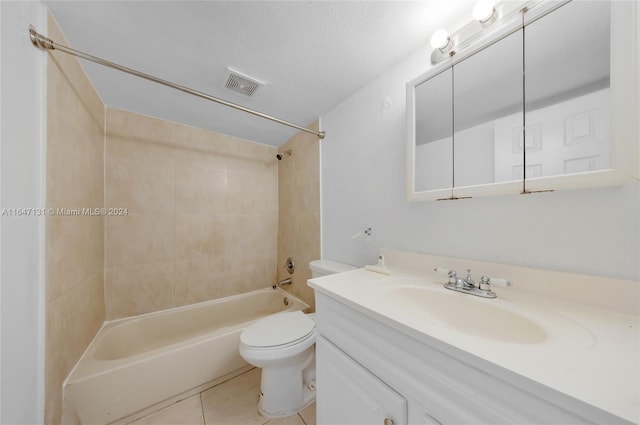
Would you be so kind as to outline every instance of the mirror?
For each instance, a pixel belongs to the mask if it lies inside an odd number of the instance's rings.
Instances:
[[[419,192],[451,188],[453,184],[453,139],[452,135],[453,117],[452,69],[450,68],[415,86],[415,172],[414,189]]]
[[[615,185],[638,180],[638,143],[637,104],[634,95],[639,84],[637,57],[640,43],[636,37],[640,6],[630,2],[572,1],[565,2],[541,2],[525,13],[524,30],[520,16],[492,33],[488,38],[456,53],[449,59],[407,85],[407,189],[409,201],[520,193],[534,191]]]
[[[610,126],[610,38],[611,2],[597,1],[580,2],[572,1],[526,26],[526,46],[525,53],[526,130],[525,135],[526,157],[526,179],[595,171],[610,168],[611,135]]]
[[[453,69],[454,79],[454,187],[470,186],[522,179],[517,173],[504,172],[505,152],[511,152],[512,134],[503,128],[505,119],[522,125],[523,97],[522,60],[522,30],[519,30],[454,65]],[[510,161],[522,166],[523,160],[522,154],[508,154]]]

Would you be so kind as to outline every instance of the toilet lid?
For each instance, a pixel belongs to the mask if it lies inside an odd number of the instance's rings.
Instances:
[[[242,343],[248,346],[259,347],[273,347],[288,344],[307,336],[315,329],[315,322],[300,311],[292,312],[279,313],[259,320],[245,329],[241,334],[240,338]]]

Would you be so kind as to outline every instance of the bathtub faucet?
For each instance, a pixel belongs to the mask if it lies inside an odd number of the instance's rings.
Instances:
[[[278,282],[277,285],[281,287],[284,285],[288,285],[292,284],[292,280],[289,276],[289,278],[284,279]]]

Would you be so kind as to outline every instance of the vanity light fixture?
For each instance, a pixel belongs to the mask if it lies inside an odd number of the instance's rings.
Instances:
[[[447,50],[447,48],[451,47],[451,39],[448,34],[448,32],[444,29],[440,29],[435,31],[432,36],[430,40],[430,44],[434,49],[438,49],[443,52]]]
[[[544,0],[530,0],[523,3],[506,0],[496,3],[495,0],[478,0],[473,9],[473,20],[469,22],[461,28],[451,34],[447,34],[447,30],[441,29],[437,30],[431,37],[431,45],[434,49],[431,54],[431,63],[434,65],[454,55],[462,49],[469,46],[484,36],[510,21],[520,17],[521,11],[530,9]]]
[[[473,18],[481,24],[484,25],[489,25],[494,22],[496,17],[495,0],[478,0],[473,9]]]

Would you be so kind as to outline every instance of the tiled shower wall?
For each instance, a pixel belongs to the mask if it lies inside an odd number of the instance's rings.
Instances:
[[[320,170],[319,166],[320,142],[316,136],[300,132],[279,148],[279,153],[291,149],[291,156],[284,156],[278,165],[279,178],[278,261],[278,280],[292,277],[292,285],[283,287],[314,307],[314,297],[313,290],[307,286],[306,282],[311,276],[308,262],[320,258]],[[288,256],[292,258],[297,266],[293,275],[289,275],[283,266]],[[317,121],[307,128],[319,131],[319,122]]]
[[[104,321],[160,310],[264,288],[288,276],[280,266],[289,255],[298,263],[292,287],[286,288],[313,306],[313,293],[305,284],[310,275],[307,262],[319,257],[319,141],[314,137],[298,133],[280,149],[292,149],[294,154],[279,163],[275,158],[276,148],[249,141],[104,106],[76,58],[56,52],[47,54],[47,182],[46,207],[66,210],[106,208],[108,215],[57,214],[46,217],[45,423],[61,423],[63,382]],[[47,31],[55,40],[66,40],[52,17]]]
[[[274,147],[125,111],[108,108],[106,129],[105,198],[107,208],[122,209],[122,215],[106,216],[105,290],[106,319],[115,319],[227,296],[267,287],[276,280],[278,225],[278,168]]]
[[[63,382],[94,336],[104,320],[104,217],[77,213],[77,209],[93,209],[104,207],[103,177],[104,151],[104,106],[77,60],[63,53],[47,53],[46,208],[55,210],[46,217],[45,279],[46,283],[45,320],[45,424],[59,424],[61,420]],[[49,16],[47,32],[51,38],[66,44],[65,39],[54,19]]]

